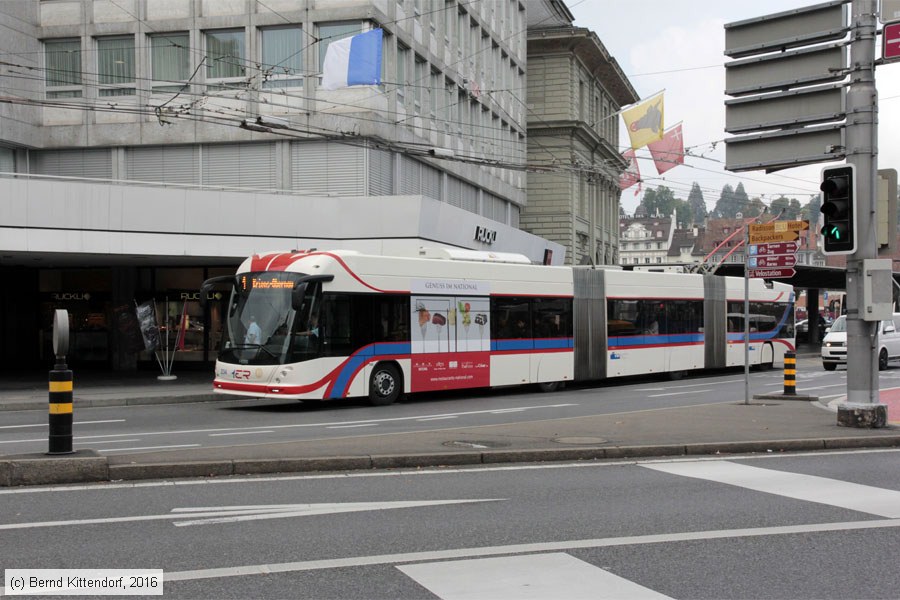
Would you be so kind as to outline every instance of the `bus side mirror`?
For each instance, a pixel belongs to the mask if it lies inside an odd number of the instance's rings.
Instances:
[[[300,278],[294,285],[291,298],[291,305],[294,310],[299,310],[302,306],[307,284],[311,282],[331,282],[334,278],[334,274],[325,274],[323,275],[308,275]]]
[[[209,294],[213,287],[218,284],[225,283],[230,283],[233,287],[236,282],[235,276],[230,275],[228,276],[221,276],[208,279],[201,285],[198,299],[201,307],[206,308]]]

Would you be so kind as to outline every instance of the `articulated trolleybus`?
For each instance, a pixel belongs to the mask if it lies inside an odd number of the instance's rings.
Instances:
[[[584,267],[533,266],[525,256],[449,249],[422,249],[418,258],[366,255],[353,251],[297,251],[256,255],[244,261],[234,277],[217,277],[204,282],[201,299],[220,286],[232,286],[224,334],[216,365],[214,390],[221,393],[267,398],[320,399],[367,396],[373,405],[394,403],[402,394],[440,390],[531,384],[550,392],[566,382],[665,372],[677,377],[686,371],[744,365],[744,281],[739,278]],[[750,363],[764,367],[783,362],[784,352],[794,349],[792,287],[753,279],[750,283],[751,322],[749,350]]]

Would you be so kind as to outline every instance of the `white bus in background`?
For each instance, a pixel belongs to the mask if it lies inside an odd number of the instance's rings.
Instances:
[[[215,369],[214,390],[222,393],[259,397],[305,399],[368,397],[373,405],[391,404],[404,394],[440,390],[532,384],[551,391],[566,382],[596,380],[619,376],[667,372],[677,377],[688,371],[744,365],[743,327],[735,332],[728,313],[743,313],[743,279],[703,275],[624,271],[616,268],[538,266],[517,255],[446,249],[423,249],[420,257],[366,255],[351,251],[296,251],[254,255],[243,262],[235,275],[205,281],[201,298],[218,285],[231,287],[225,330]],[[792,287],[751,280],[751,313],[767,316],[764,328],[751,332],[750,364],[765,366],[782,363],[785,351],[794,349]]]

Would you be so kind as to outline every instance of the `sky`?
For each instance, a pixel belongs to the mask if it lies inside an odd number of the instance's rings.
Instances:
[[[665,185],[674,191],[676,197],[686,199],[693,182],[699,183],[709,210],[713,208],[725,183],[735,187],[742,182],[750,198],[759,197],[767,204],[782,194],[805,204],[817,193],[822,166],[842,163],[824,163],[790,169],[767,175],[764,171],[725,172],[725,100],[725,63],[732,60],[724,55],[724,24],[823,3],[816,0],[565,0],[575,18],[574,25],[594,31],[609,52],[617,61],[638,94],[643,98],[665,89],[665,127],[682,122],[685,146],[689,154],[684,164],[658,175],[646,149],[637,153],[648,158],[639,161],[644,189]],[[900,61],[877,67],[875,76],[879,99],[879,145],[878,168],[900,168]],[[633,186],[621,193],[621,204],[626,213],[633,214],[641,199]],[[620,149],[625,150],[630,143],[620,117]],[[875,57],[881,55],[879,35]]]

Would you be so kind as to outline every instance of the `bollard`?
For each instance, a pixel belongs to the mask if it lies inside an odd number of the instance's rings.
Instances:
[[[785,352],[784,359],[784,395],[796,395],[796,352]]]
[[[64,310],[56,310],[53,323],[53,347],[57,362],[49,373],[49,445],[48,454],[66,454],[73,453],[73,372],[67,368],[65,357],[68,349],[68,313]]]
[[[73,452],[73,374],[64,363],[55,365],[49,373],[49,454],[64,454]]]

